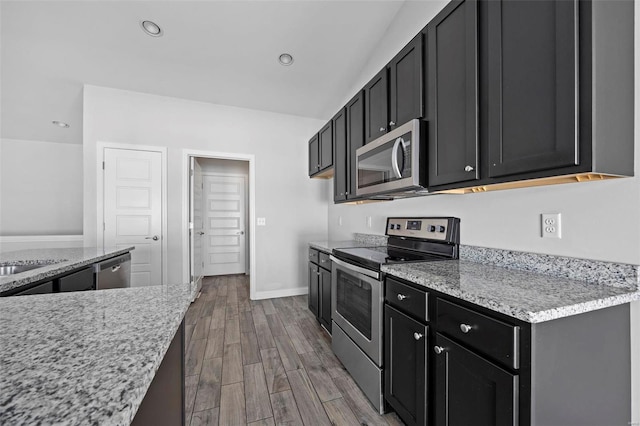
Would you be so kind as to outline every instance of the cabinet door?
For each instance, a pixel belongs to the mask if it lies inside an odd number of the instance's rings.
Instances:
[[[331,318],[332,314],[331,303],[331,272],[322,268],[319,269],[320,274],[319,285],[319,298],[320,302],[319,317],[321,324],[331,333]]]
[[[319,169],[323,170],[333,165],[333,135],[332,122],[330,121],[319,131],[320,157],[320,164]]]
[[[435,424],[445,426],[505,426],[518,424],[517,410],[518,402],[518,376],[501,368],[437,333],[434,349],[438,348],[435,357]]]
[[[427,327],[388,305],[385,305],[385,359],[387,365],[385,369],[385,398],[407,425],[425,425],[427,417],[427,356],[428,338]]]
[[[308,280],[309,284],[308,297],[308,305],[311,312],[317,317],[319,313],[319,275],[318,266],[312,263],[309,263],[309,269]]]
[[[389,64],[389,131],[413,119],[424,117],[423,58],[423,34],[419,33]]]
[[[342,109],[339,113],[336,114],[332,120],[333,124],[333,140],[335,152],[334,177],[334,202],[347,200],[348,184],[348,155],[347,132],[347,125],[346,110]]]
[[[360,91],[355,97],[350,100],[346,107],[347,119],[347,135],[348,157],[348,181],[347,198],[350,199],[356,198],[357,173],[356,160],[356,150],[365,145],[364,114],[365,109],[364,98],[365,100],[364,91]]]
[[[427,91],[429,95],[428,121],[429,133],[428,149],[429,155],[429,186],[479,179],[478,162],[478,76],[477,53],[478,48],[477,5],[476,0],[456,0],[449,3],[427,26]]]
[[[85,268],[85,269],[78,271],[60,278],[58,279],[59,291],[61,292],[84,291],[94,289],[94,274],[92,268]]]
[[[388,131],[387,125],[388,121],[388,84],[387,69],[385,66],[364,88],[365,94],[365,135],[366,143],[371,142]]]
[[[310,139],[309,144],[309,177],[319,171],[320,166],[319,151],[319,138],[317,134]]]
[[[495,177],[574,165],[578,164],[577,114],[576,99],[577,83],[576,44],[577,24],[576,20],[577,0],[549,1],[495,1],[487,2],[488,35],[489,177]]]
[[[16,296],[27,295],[44,294],[48,294],[53,293],[53,281],[49,281],[35,286],[26,290],[24,290],[14,294]]]

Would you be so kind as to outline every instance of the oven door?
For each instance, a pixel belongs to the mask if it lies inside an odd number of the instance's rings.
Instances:
[[[362,351],[366,353],[377,366],[382,366],[382,309],[384,292],[382,290],[383,283],[380,279],[380,273],[353,265],[331,256],[332,261],[332,319],[340,327]]]
[[[399,127],[370,143],[356,150],[356,161],[357,175],[356,196],[382,194],[394,191],[407,191],[423,189],[423,184],[420,171],[421,147],[421,125],[419,120],[415,119]]]

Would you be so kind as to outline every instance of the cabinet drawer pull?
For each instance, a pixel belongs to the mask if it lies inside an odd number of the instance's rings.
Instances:
[[[394,126],[396,123],[394,121],[390,121],[389,124],[390,126]]]
[[[439,346],[434,346],[434,352],[439,355],[440,354],[444,352],[446,350],[443,347]]]
[[[414,332],[413,336],[416,341],[420,340],[420,339],[425,336],[422,333]]]
[[[384,132],[386,130],[385,127],[380,127],[379,131],[380,129],[380,132]]]
[[[467,324],[463,324],[465,323],[461,324],[460,325],[460,330],[464,333],[469,333],[469,331],[471,331],[473,327]]]
[[[397,299],[400,301],[405,300],[403,299],[407,298],[407,296],[402,294],[397,294]]]
[[[466,172],[470,172],[474,170],[474,167],[473,167],[469,165],[467,165],[464,169]]]

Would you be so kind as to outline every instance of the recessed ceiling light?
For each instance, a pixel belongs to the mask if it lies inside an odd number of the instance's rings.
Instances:
[[[284,66],[290,66],[294,61],[292,54],[284,53],[280,55],[278,59],[280,64]]]
[[[163,35],[163,32],[161,28],[155,23],[151,21],[145,20],[140,23],[141,26],[144,32],[149,35],[155,37],[159,37]]]
[[[53,120],[52,123],[53,124],[62,128],[69,128],[70,126],[70,125],[64,122],[56,120]]]

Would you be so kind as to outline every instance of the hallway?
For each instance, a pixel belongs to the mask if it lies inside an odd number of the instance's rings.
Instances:
[[[307,308],[307,296],[298,296],[250,302],[248,278],[245,274],[204,278],[201,296],[190,307],[185,318],[186,330],[185,386],[186,424],[197,425],[272,425],[276,424],[309,425],[402,425],[396,414],[378,415],[331,351],[330,338]]]

